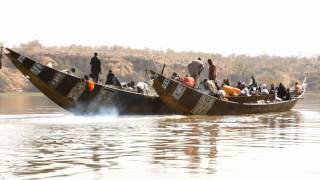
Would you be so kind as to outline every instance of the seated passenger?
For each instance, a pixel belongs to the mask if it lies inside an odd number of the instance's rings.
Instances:
[[[178,81],[180,77],[178,75],[176,72],[174,72],[171,77],[171,79],[176,80]]]
[[[264,84],[262,84],[261,95],[268,95],[269,93],[268,88],[267,90],[267,86],[264,82]]]
[[[87,83],[87,86],[90,92],[92,92],[94,90],[95,84],[92,80],[89,79],[89,76],[85,75],[84,78]]]
[[[226,92],[222,89],[220,89],[220,91],[219,89],[217,93],[219,97],[223,99],[225,96],[226,98]]]
[[[109,70],[109,72],[107,76],[107,80],[106,80],[105,84],[113,85],[116,86],[121,87],[120,81],[118,79],[114,74],[112,71],[113,70]]]
[[[271,85],[270,89],[269,94],[276,94],[276,90],[273,83],[272,85],[271,83]]]
[[[243,82],[241,85],[241,89],[239,97],[240,96],[251,96],[248,88],[247,88],[245,83]]]
[[[301,86],[297,80],[295,83],[294,92],[297,96],[298,95],[302,94],[303,90],[302,84]]]
[[[225,85],[230,86],[230,83],[228,78],[226,79],[224,79],[223,82]]]
[[[251,87],[249,91],[249,94],[254,95],[252,96],[258,95],[258,92],[256,87]]]
[[[189,75],[187,75],[182,79],[182,83],[186,85],[187,86],[194,88],[195,86],[195,79],[188,74]]]
[[[213,96],[213,95],[217,93],[217,90],[213,80],[204,79],[203,83],[202,81],[203,90],[205,94]]]
[[[76,75],[74,74],[76,70],[75,67],[71,67],[73,68],[67,69],[61,71],[70,75],[74,75],[72,76]]]
[[[285,87],[281,82],[278,87],[276,88],[277,92],[276,90],[277,93],[277,96],[283,100],[286,98],[287,92],[286,88]]]
[[[290,100],[291,99],[290,90],[288,87],[286,90],[286,93],[285,100]]]
[[[210,91],[204,84],[206,83],[207,79],[204,79],[201,83],[200,81],[199,88],[200,92],[204,94],[210,95]]]
[[[134,82],[132,81],[126,84],[128,90],[134,90],[135,89]]]
[[[237,87],[239,90],[241,88],[241,84],[243,84],[239,81],[238,80],[236,88]]]
[[[220,89],[221,91],[221,88],[218,84],[218,82],[215,82],[216,89],[219,91]]]
[[[148,94],[148,84],[144,82],[138,82],[136,86],[138,94],[139,93],[144,94]]]
[[[257,95],[261,95],[261,92],[262,90],[260,86],[257,88]]]

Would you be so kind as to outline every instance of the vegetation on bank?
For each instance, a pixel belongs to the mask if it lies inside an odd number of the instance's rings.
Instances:
[[[105,81],[108,70],[112,69],[121,81],[140,81],[148,78],[144,70],[147,69],[154,69],[159,71],[164,63],[167,65],[166,75],[171,75],[174,71],[183,77],[187,72],[187,66],[193,58],[201,57],[205,63],[208,58],[212,58],[218,67],[218,79],[221,83],[224,78],[228,78],[234,86],[239,81],[244,81],[248,82],[251,75],[254,75],[259,83],[273,83],[277,84],[282,81],[285,85],[293,84],[294,81],[303,79],[307,75],[308,86],[308,90],[314,92],[320,92],[320,56],[314,57],[286,57],[263,55],[258,56],[238,55],[233,54],[228,56],[224,56],[220,54],[195,52],[176,52],[170,49],[164,51],[147,49],[133,49],[128,47],[114,46],[101,46],[95,47],[75,45],[59,47],[47,47],[42,45],[37,41],[32,41],[13,48],[19,52],[45,64],[51,62],[54,68],[61,70],[73,67],[77,69],[76,74],[82,76],[89,74],[90,68],[89,62],[94,52],[99,52],[99,57],[102,61],[102,80]],[[3,60],[3,67],[0,71],[0,92],[15,92],[13,91],[28,92],[37,91],[14,67],[5,57]],[[202,78],[206,78],[208,71],[206,67],[202,74]]]

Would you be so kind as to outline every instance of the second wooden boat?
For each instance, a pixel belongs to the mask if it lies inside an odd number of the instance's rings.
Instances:
[[[203,93],[197,90],[198,89],[191,88],[181,83],[170,78],[167,78],[153,71],[149,71],[154,77],[154,82],[153,86],[157,93],[165,104],[173,110],[179,112],[186,115],[229,115],[248,114],[261,113],[278,112],[289,111],[303,96],[303,92],[302,94],[287,101],[283,101],[257,102],[238,102],[230,101],[214,97]]]

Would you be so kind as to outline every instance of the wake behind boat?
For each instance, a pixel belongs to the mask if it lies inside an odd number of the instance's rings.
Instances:
[[[96,83],[92,84],[93,89],[89,88],[87,81],[83,79],[46,66],[20,54],[10,49],[6,48],[7,52],[6,55],[22,74],[28,78],[32,84],[36,87],[45,95],[55,103],[64,109],[79,114],[87,114],[103,112],[103,111],[107,112],[116,110],[118,114],[150,115],[155,114],[170,114],[173,112],[163,104],[159,97],[146,95],[114,87],[115,86],[104,85]]]
[[[187,115],[228,115],[249,114],[262,113],[277,112],[281,112],[290,110],[303,96],[304,92],[297,97],[293,97],[289,100],[283,101],[257,102],[253,102],[252,98],[245,100],[241,100],[241,96],[239,99],[239,102],[226,100],[205,94],[194,88],[189,87],[186,85],[173,79],[164,77],[164,76],[153,71],[149,71],[154,77],[154,81],[153,86],[157,93],[165,104],[173,110],[181,113]],[[237,100],[237,98],[233,99]]]

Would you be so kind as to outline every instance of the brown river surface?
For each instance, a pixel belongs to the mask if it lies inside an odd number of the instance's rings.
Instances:
[[[75,116],[63,110],[54,104],[44,96],[25,94],[21,95],[9,95],[1,94],[0,99],[0,180],[5,179],[213,179],[217,180],[244,179],[309,179],[320,180],[320,174],[320,101],[320,95],[307,95],[292,111],[281,113],[275,113],[256,115],[228,116],[182,116],[178,115],[162,116],[119,116],[115,114],[103,114],[95,116]]]

